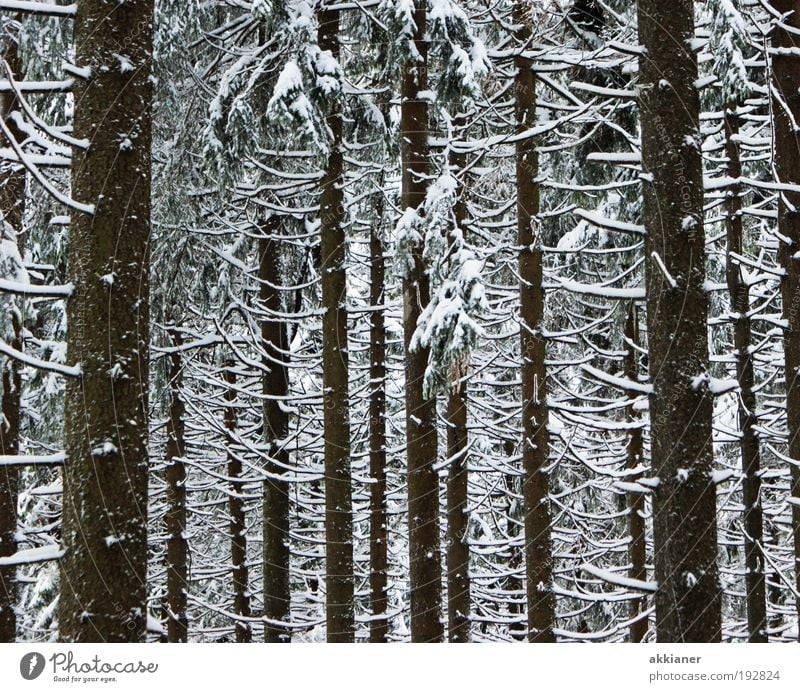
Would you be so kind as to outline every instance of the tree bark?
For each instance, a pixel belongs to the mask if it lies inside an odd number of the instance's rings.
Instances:
[[[235,388],[236,380],[235,364],[231,361],[224,366],[224,377],[227,384],[225,398],[227,403],[224,416],[227,433],[226,443],[228,459],[228,467],[227,471],[231,486],[229,493],[229,528],[231,536],[231,563],[233,594],[233,613],[244,618],[250,617],[249,579],[247,561],[246,521],[243,498],[242,465],[241,459],[235,454],[233,448],[237,426],[237,415],[235,406],[237,397]],[[235,635],[237,643],[247,643],[251,641],[251,629],[249,623],[241,621],[235,621]]]
[[[756,429],[757,421],[754,364],[750,350],[752,343],[750,311],[750,289],[741,273],[738,260],[733,255],[743,255],[742,188],[740,184],[734,182],[726,196],[726,226],[727,240],[726,277],[731,300],[737,379],[740,388],[738,414],[741,433],[740,448],[742,459],[743,485],[746,607],[748,624],[748,642],[767,643],[765,563],[762,551],[763,539],[763,514],[761,504],[760,449]],[[729,177],[734,180],[740,179],[742,172],[738,144],[739,127],[735,104],[726,109],[724,116]]]
[[[656,593],[656,627],[658,642],[718,642],[721,635],[720,611],[721,597],[717,564],[716,492],[712,476],[712,401],[708,390],[707,295],[704,289],[705,267],[703,220],[703,184],[696,57],[689,47],[694,37],[693,4],[691,0],[664,3],[659,0],[638,0],[639,38],[648,55],[640,61],[640,98],[644,179],[644,224],[646,228],[646,272],[649,363],[653,391],[650,404],[653,473],[661,480],[653,496]]]
[[[520,293],[520,333],[522,396],[522,455],[524,475],[523,488],[525,519],[525,547],[528,620],[528,638],[530,642],[545,643],[554,641],[555,607],[553,591],[553,562],[551,544],[551,524],[549,506],[549,479],[546,469],[549,446],[545,358],[546,344],[542,333],[545,303],[540,229],[537,216],[540,210],[540,190],[536,180],[539,170],[535,139],[529,137],[516,142],[517,226],[518,230]],[[513,21],[518,28],[515,34],[518,53],[515,57],[515,120],[517,133],[525,132],[536,125],[536,105],[535,78],[532,61],[520,54],[529,47],[531,32],[527,5],[519,1],[514,4]]]
[[[269,456],[265,469],[269,475],[263,486],[263,555],[265,626],[265,641],[269,643],[290,643],[292,634],[288,626],[290,616],[290,596],[289,493],[288,483],[282,478],[289,464],[289,454],[284,444],[289,432],[289,417],[285,407],[289,391],[289,376],[286,361],[288,357],[288,340],[286,322],[281,316],[283,309],[280,290],[282,253],[278,234],[280,227],[279,216],[270,216],[262,226],[262,236],[259,241],[259,271],[261,308],[266,312],[261,321],[263,360],[265,371],[262,376],[264,436]]]
[[[167,509],[165,520],[167,535],[167,608],[168,614],[167,637],[169,642],[188,642],[187,600],[188,578],[187,565],[188,543],[186,535],[187,523],[186,494],[186,468],[183,459],[185,455],[185,428],[184,424],[185,408],[181,393],[182,377],[182,358],[180,352],[172,352],[170,356],[170,378],[169,382],[170,400],[169,422],[166,452]],[[182,343],[182,334],[176,329],[170,329],[171,345],[178,349]]]
[[[800,592],[800,361],[800,239],[800,194],[793,191],[782,191],[779,198],[778,230],[779,234],[779,262],[785,273],[782,280],[783,317],[786,322],[784,342],[788,444],[787,455],[795,461],[791,465],[792,529],[794,545],[796,591]],[[771,32],[771,87],[781,98],[772,98],[774,142],[774,164],[778,182],[797,184],[800,179],[800,142],[795,128],[800,116],[800,59],[796,53],[800,46],[800,0],[771,0],[772,7],[782,15],[787,15]],[[796,602],[797,616],[800,621],[800,597]]]
[[[94,214],[73,210],[69,248],[69,276],[76,289],[68,301],[67,358],[81,363],[82,375],[67,381],[65,420],[67,461],[64,472],[63,536],[66,553],[62,566],[59,620],[61,638],[66,641],[134,642],[144,639],[146,619],[148,431],[149,268],[152,85],[151,76],[153,0],[131,0],[111,6],[104,0],[79,0],[74,25],[77,66],[91,70],[88,79],[75,80],[74,137],[91,143],[87,149],[73,148],[72,195],[78,202],[95,205]]]
[[[645,494],[633,492],[627,495],[628,513],[628,528],[630,540],[628,552],[631,565],[629,575],[631,579],[647,581],[646,558]],[[641,477],[641,473],[632,473],[644,462],[644,448],[641,417],[634,408],[633,401],[637,397],[637,392],[627,392],[632,403],[627,407],[627,421],[630,426],[626,463],[626,470],[632,474],[625,479],[633,483]],[[638,322],[635,305],[632,303],[629,307],[625,331],[628,349],[625,361],[625,377],[631,381],[637,382],[639,373],[637,350],[633,347],[639,344]],[[648,626],[648,617],[641,617],[647,608],[647,599],[645,595],[631,601],[631,619],[637,618],[630,626],[630,641],[636,643],[642,642],[647,634]]]
[[[447,454],[449,461],[447,488],[447,583],[448,605],[448,639],[450,643],[470,642],[470,612],[471,608],[469,564],[470,554],[467,535],[469,518],[468,513],[468,437],[467,424],[468,402],[466,382],[462,380],[453,384],[454,389],[449,393],[447,408]],[[465,223],[467,212],[463,183],[459,177],[457,200],[454,210],[455,223],[466,239]],[[466,164],[466,154],[451,151],[449,158],[452,175],[460,176]],[[463,116],[457,116],[453,122],[455,130],[462,132],[467,121]]]
[[[388,521],[386,491],[387,487],[386,472],[386,345],[385,318],[383,306],[385,299],[385,262],[382,229],[384,210],[383,184],[380,186],[375,213],[375,220],[370,229],[370,405],[369,421],[370,433],[370,607],[372,618],[370,625],[370,643],[383,643],[387,641],[388,625],[386,618],[388,603]]]
[[[405,388],[408,479],[409,552],[411,603],[411,637],[413,642],[439,642],[443,640],[441,577],[441,555],[439,533],[439,482],[435,467],[438,449],[435,396],[426,397],[423,388],[424,375],[428,362],[428,348],[409,349],[423,307],[430,302],[429,282],[420,243],[413,248],[413,267],[403,279],[405,366],[406,383]],[[401,208],[421,211],[427,190],[429,169],[428,122],[428,102],[420,94],[428,89],[427,65],[427,3],[423,0],[415,0],[413,17],[415,26],[413,40],[420,58],[416,61],[407,60],[403,63],[401,81],[401,141],[402,175]]]
[[[20,449],[21,393],[22,384],[20,363],[8,357],[2,364],[2,404],[0,408],[0,455],[17,455]],[[23,229],[26,177],[23,167],[3,160],[0,164],[0,217],[14,232],[14,237],[6,239],[17,243],[21,256],[24,252],[25,237]],[[0,470],[0,558],[16,553],[18,476],[18,468],[4,465]],[[13,643],[16,637],[16,618],[15,609],[17,602],[16,567],[0,567],[0,642]],[[0,115],[17,141],[22,142],[25,136],[9,116],[18,106],[15,94],[6,92],[0,94]],[[17,80],[23,77],[17,42],[7,34],[3,38],[2,57]],[[12,307],[10,318],[11,347],[23,352],[22,315],[18,307],[13,307],[14,297],[5,298]],[[0,239],[4,239],[4,232],[0,227]]]
[[[328,642],[353,642],[355,632],[352,515],[350,448],[347,295],[345,224],[346,218],[343,195],[343,156],[341,99],[337,98],[329,101],[326,122],[332,136],[329,158],[322,184],[320,204],[320,238],[323,315],[323,375],[325,487],[326,566],[326,606],[327,638]],[[339,10],[325,8],[319,10],[318,44],[322,51],[329,51],[337,62],[339,57]]]

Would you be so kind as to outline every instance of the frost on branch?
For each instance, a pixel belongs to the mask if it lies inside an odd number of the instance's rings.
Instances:
[[[711,37],[711,46],[714,57],[713,71],[722,83],[722,94],[726,103],[742,103],[750,94],[750,90],[745,59],[746,54],[750,51],[746,24],[740,9],[740,0],[712,0],[709,8],[713,17]]]
[[[486,307],[485,292],[480,276],[481,264],[465,243],[462,230],[455,223],[454,207],[457,200],[457,182],[451,174],[445,173],[429,189],[424,205],[425,215],[421,222],[424,229],[424,254],[428,266],[432,267],[432,299],[421,314],[410,345],[412,351],[421,347],[429,349],[429,360],[425,375],[426,396],[437,392],[444,393],[466,375],[472,351],[482,330],[475,319]]]
[[[29,283],[28,275],[18,249],[16,231],[0,216],[0,267],[0,278],[17,284],[25,285]],[[16,303],[10,295],[0,293],[0,310],[4,315],[17,310]],[[13,327],[13,321],[9,319],[3,319],[0,329],[0,338],[6,341],[14,340]]]

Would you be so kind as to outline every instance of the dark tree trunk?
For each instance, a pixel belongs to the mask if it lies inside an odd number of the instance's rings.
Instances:
[[[16,360],[9,358],[2,362],[2,403],[0,410],[0,455],[17,455],[20,449],[21,367]],[[0,218],[13,229],[15,236],[7,240],[17,241],[21,256],[24,250],[23,218],[24,214],[26,176],[23,168],[8,161],[1,161],[0,166]],[[0,466],[0,558],[16,553],[18,470],[16,466]],[[15,567],[0,567],[0,642],[14,642],[16,635],[16,620],[15,609],[17,600]],[[0,52],[16,79],[21,79],[23,75],[16,41],[8,35],[0,37]],[[17,141],[23,141],[24,135],[10,117],[11,112],[19,108],[13,93],[0,93],[0,115]],[[12,339],[10,345],[19,352],[23,350],[21,311],[12,308],[10,318]],[[9,303],[16,299],[9,296],[2,302]],[[0,228],[0,240],[5,236]]]
[[[644,222],[646,229],[646,270],[649,365],[653,390],[650,401],[653,474],[661,480],[653,496],[656,593],[656,627],[658,642],[719,642],[721,596],[716,559],[717,542],[715,485],[712,478],[712,400],[706,386],[708,365],[707,322],[708,298],[703,286],[705,277],[703,217],[703,185],[696,55],[686,48],[694,36],[693,3],[689,0],[666,3],[656,0],[638,0],[639,37],[648,57],[640,61],[640,96],[644,182]]]
[[[375,211],[375,219],[370,229],[370,431],[370,607],[373,618],[370,623],[370,643],[386,643],[388,632],[388,624],[386,617],[388,602],[388,532],[386,464],[386,342],[384,305],[385,297],[385,263],[382,230],[384,211],[383,189],[381,184]]]
[[[449,461],[447,488],[447,583],[448,605],[448,638],[451,643],[470,642],[470,591],[468,529],[468,472],[467,391],[466,382],[462,380],[453,384],[454,389],[448,395],[447,416],[447,454]],[[466,238],[465,224],[467,212],[462,181],[457,190],[458,197],[454,212],[455,222]],[[449,161],[453,175],[460,176],[466,164],[466,154],[451,152]],[[458,116],[453,120],[456,131],[463,131],[466,124],[464,116]]]
[[[726,220],[727,242],[726,275],[733,316],[734,338],[737,378],[740,388],[739,403],[740,449],[742,457],[743,485],[746,605],[748,624],[748,642],[763,643],[767,641],[765,565],[762,552],[763,538],[763,514],[761,504],[760,449],[756,429],[757,421],[754,364],[750,349],[752,343],[750,311],[750,289],[740,270],[738,261],[734,255],[743,255],[742,192],[741,184],[733,184],[728,192],[726,203]],[[739,125],[734,105],[725,111],[726,152],[728,159],[728,176],[736,181],[742,174],[738,145]]]
[[[185,409],[181,391],[182,379],[182,358],[179,351],[170,354],[170,378],[169,382],[170,402],[169,423],[166,452],[167,509],[165,519],[167,538],[167,580],[168,642],[188,642],[187,600],[188,578],[187,565],[188,543],[186,536],[187,521],[186,496],[185,435],[184,417]],[[182,345],[182,334],[176,329],[170,329],[171,346],[178,348]]]
[[[228,460],[227,472],[231,485],[229,492],[229,528],[231,536],[231,562],[233,597],[233,614],[246,618],[250,616],[250,601],[248,583],[246,521],[243,497],[242,464],[240,457],[235,453],[234,448],[237,425],[236,401],[237,397],[235,364],[231,361],[224,366],[224,377],[227,384],[225,398],[227,403],[224,416],[227,433],[226,443]],[[251,641],[251,629],[249,623],[238,620],[235,624],[235,634],[237,643],[246,643]]]
[[[406,432],[407,439],[409,549],[411,604],[411,637],[413,642],[438,642],[443,639],[441,577],[441,556],[439,530],[439,480],[435,467],[438,450],[435,396],[425,397],[423,383],[429,355],[427,348],[409,349],[422,310],[430,301],[429,281],[420,243],[413,248],[413,266],[403,280],[404,315]],[[413,38],[419,57],[418,62],[406,61],[402,67],[401,92],[401,137],[402,179],[401,208],[414,209],[420,213],[427,192],[429,167],[428,124],[428,102],[417,95],[427,90],[427,3],[423,0],[415,0],[414,18],[415,30]]]
[[[509,498],[507,531],[510,544],[509,548],[510,556],[508,562],[509,576],[506,582],[506,591],[509,602],[508,610],[510,615],[520,619],[526,618],[525,595],[525,582],[519,575],[524,569],[524,532],[523,499],[517,499],[521,496],[522,480],[518,475],[507,474],[504,479],[506,488],[506,492]],[[514,641],[523,642],[527,640],[527,623],[520,621],[509,624],[509,634]],[[508,440],[505,444],[507,457],[512,457],[515,445]]]
[[[322,299],[325,310],[323,318],[323,376],[325,483],[326,570],[326,604],[327,638],[328,642],[353,642],[355,629],[350,444],[347,301],[345,260],[346,256],[345,228],[346,216],[343,197],[343,156],[341,99],[336,98],[329,103],[326,120],[332,139],[320,200],[320,236]],[[321,51],[329,51],[338,61],[339,53],[339,10],[320,9],[318,13],[319,22],[318,41]]]
[[[645,494],[632,492],[627,495],[628,515],[628,528],[630,540],[628,551],[631,565],[629,573],[630,578],[642,581],[647,580],[646,556]],[[630,426],[626,463],[626,470],[632,472],[643,464],[644,458],[643,434],[641,417],[634,408],[633,401],[638,393],[634,392],[627,392],[632,402],[627,408],[627,421]],[[638,381],[639,370],[637,350],[633,347],[639,344],[639,330],[635,304],[630,304],[626,322],[625,335],[628,342],[625,363],[625,377],[634,382]],[[641,596],[631,602],[631,618],[638,618],[630,625],[630,640],[637,643],[644,641],[648,628],[648,617],[639,617],[647,610],[647,597]],[[633,473],[625,479],[634,483],[642,473]]]
[[[545,364],[546,344],[542,333],[545,303],[541,243],[538,215],[540,210],[540,190],[536,180],[539,170],[535,139],[529,137],[516,143],[517,224],[518,229],[520,294],[520,333],[522,396],[522,456],[524,473],[523,492],[524,497],[526,578],[529,642],[554,642],[555,612],[549,502],[549,479],[546,469],[549,446]],[[531,60],[518,53],[514,59],[516,71],[514,88],[516,130],[520,134],[536,125],[536,106],[535,77]],[[518,1],[514,6],[513,21],[518,28],[515,37],[518,51],[529,49],[531,35],[528,5]]]
[[[265,641],[269,643],[291,642],[291,632],[288,626],[290,610],[289,486],[283,477],[289,464],[289,454],[284,444],[289,432],[289,417],[285,407],[289,391],[288,359],[288,340],[286,322],[281,315],[283,308],[280,291],[282,250],[279,237],[280,223],[278,216],[270,216],[261,227],[263,235],[259,242],[259,264],[260,298],[262,310],[266,311],[261,321],[263,360],[266,369],[262,376],[264,439],[268,446],[269,459],[265,470],[271,475],[264,483],[263,518],[263,555],[265,626]]]
[[[133,642],[144,639],[146,620],[148,441],[149,256],[150,219],[152,82],[151,77],[153,0],[132,0],[114,5],[112,12],[105,0],[79,0],[74,26],[77,65],[90,71],[90,78],[75,80],[74,136],[91,143],[88,149],[74,148],[72,194],[79,203],[95,205],[94,214],[73,210],[69,246],[69,278],[77,288],[68,301],[67,359],[81,363],[82,375],[67,382],[65,418],[67,462],[64,473],[63,537],[66,554],[63,561],[59,607],[60,637],[65,641]]]
[[[784,336],[787,426],[788,430],[788,456],[795,461],[791,465],[792,526],[794,542],[795,572],[795,591],[800,592],[800,372],[800,254],[800,192],[782,191],[779,200],[778,232],[780,237],[779,260],[785,273],[782,282],[783,316],[787,323]],[[780,95],[780,99],[773,98],[774,162],[778,182],[796,184],[800,181],[800,146],[795,125],[800,117],[800,57],[796,54],[800,46],[800,0],[772,0],[771,5],[781,15],[792,12],[771,33],[772,88]],[[800,621],[800,597],[796,605],[798,618]]]

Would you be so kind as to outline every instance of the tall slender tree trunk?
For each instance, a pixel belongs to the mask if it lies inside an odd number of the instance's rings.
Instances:
[[[23,230],[26,176],[23,168],[8,161],[1,161],[0,166],[0,218],[13,232],[11,238],[6,238],[5,228],[0,228],[0,240],[16,242],[21,256],[24,252],[25,237]],[[20,449],[21,367],[16,360],[9,358],[2,362],[2,400],[0,412],[0,455],[17,455]],[[16,553],[18,474],[17,466],[0,466],[0,558]],[[0,567],[0,642],[14,642],[16,635],[16,620],[15,609],[17,600],[15,567]],[[8,35],[0,37],[0,53],[15,77],[21,79],[23,74],[16,41]],[[16,97],[11,93],[0,93],[0,115],[17,141],[23,141],[24,135],[9,116],[17,108]],[[21,310],[14,306],[14,298],[8,295],[6,301],[12,305],[10,320],[10,346],[19,351],[23,351],[22,322]],[[1,327],[0,336],[4,336],[8,327]]]
[[[665,3],[658,0],[638,0],[639,38],[648,55],[640,61],[640,96],[644,182],[644,222],[646,229],[646,272],[649,363],[653,391],[650,402],[653,474],[661,480],[653,495],[656,593],[656,629],[659,642],[712,642],[721,639],[721,596],[717,565],[716,493],[712,475],[712,400],[708,391],[707,294],[704,290],[705,266],[703,219],[703,182],[696,56],[689,48],[694,36],[693,1],[687,0]]]
[[[454,388],[448,396],[447,411],[447,454],[449,461],[447,488],[447,583],[448,605],[448,638],[451,643],[470,642],[470,590],[468,530],[468,469],[467,392],[466,381],[454,382]],[[467,212],[462,179],[458,177],[457,201],[454,210],[455,222],[466,238],[465,224]],[[460,176],[466,166],[466,154],[450,151],[449,162],[453,176]],[[460,115],[453,119],[454,130],[463,132],[467,119]]]
[[[289,432],[289,417],[285,407],[289,391],[288,356],[288,339],[286,323],[281,315],[283,308],[280,289],[282,252],[279,236],[280,218],[271,215],[262,225],[262,236],[259,240],[259,264],[260,298],[262,309],[269,312],[261,320],[262,347],[265,370],[262,377],[264,435],[269,457],[265,468],[269,476],[263,485],[263,552],[265,641],[269,643],[287,643],[291,641],[291,632],[288,626],[290,615],[290,587],[289,486],[283,478],[290,461],[285,442]]]
[[[647,580],[646,556],[645,494],[633,492],[627,495],[629,543],[628,552],[631,565],[629,572],[630,578],[642,581]],[[626,479],[633,482],[642,475],[633,471],[642,465],[644,458],[643,435],[640,416],[635,409],[633,402],[636,396],[636,392],[628,392],[631,402],[627,409],[627,421],[630,426],[626,463],[626,470],[633,474]],[[638,358],[635,346],[639,344],[639,330],[635,304],[631,303],[626,320],[625,334],[628,342],[625,363],[625,375],[628,380],[637,382],[639,373]],[[641,615],[647,610],[647,599],[645,595],[631,601],[631,619],[637,618],[630,626],[630,641],[637,643],[642,642],[647,634],[648,626],[648,618]]]
[[[794,461],[791,465],[792,526],[794,545],[796,591],[800,593],[800,253],[800,192],[781,191],[779,201],[778,231],[779,235],[779,260],[784,272],[782,283],[783,316],[786,321],[784,341],[788,446],[787,454]],[[800,0],[771,0],[772,7],[786,18],[771,31],[771,87],[780,97],[772,99],[774,142],[774,164],[778,182],[796,184],[800,181],[800,141],[795,127],[800,117],[800,56],[796,53],[800,47]],[[796,598],[797,617],[800,621],[800,598]]]
[[[520,293],[520,333],[522,396],[522,456],[524,473],[523,490],[524,494],[526,579],[529,642],[554,642],[555,606],[553,590],[553,566],[549,502],[549,479],[546,469],[549,446],[545,364],[546,346],[542,331],[545,305],[540,227],[537,216],[540,210],[540,190],[536,180],[539,170],[535,139],[529,137],[516,143],[517,222],[518,230]],[[516,71],[514,86],[516,129],[520,134],[536,125],[536,105],[535,78],[532,62],[521,53],[530,48],[531,30],[527,4],[519,1],[514,4],[513,21],[518,28],[515,34],[518,53],[514,60]]]
[[[763,513],[761,504],[760,449],[756,429],[757,421],[754,364],[750,349],[752,343],[750,311],[750,288],[741,273],[736,255],[743,256],[742,186],[737,183],[731,186],[726,201],[726,221],[727,243],[726,274],[734,323],[734,342],[737,378],[740,388],[739,403],[740,449],[742,457],[743,485],[746,605],[748,625],[748,642],[767,643],[765,563],[762,551],[763,539]],[[742,174],[738,145],[739,125],[735,107],[732,103],[725,112],[726,151],[728,160],[728,176],[736,181]]]
[[[521,495],[522,487],[522,480],[518,475],[506,474],[504,478],[507,496],[509,496],[507,529],[510,555],[508,561],[509,576],[506,582],[506,592],[509,602],[508,609],[509,615],[519,619],[509,625],[509,635],[515,641],[523,642],[527,640],[527,622],[520,622],[524,616],[527,620],[525,601],[525,582],[518,574],[523,571],[524,559],[524,516],[523,509],[524,501],[517,498]],[[507,440],[505,444],[507,457],[511,457],[514,452],[514,444]],[[519,540],[522,535],[523,541]]]
[[[343,135],[342,98],[331,98],[325,119],[332,138],[320,199],[320,238],[323,315],[323,376],[325,483],[326,571],[326,604],[327,638],[328,642],[353,642],[355,630],[350,442],[349,397],[346,253],[345,230],[346,216],[343,191]],[[329,9],[324,2],[318,13],[319,24],[318,43],[321,51],[329,51],[338,62],[340,49],[339,38],[339,9]]]
[[[146,620],[148,429],[149,268],[152,82],[151,77],[153,0],[131,0],[111,6],[104,0],[79,0],[74,25],[77,65],[90,71],[88,78],[75,80],[74,136],[91,143],[87,149],[74,148],[71,195],[81,203],[95,205],[94,214],[73,210],[69,246],[69,276],[76,289],[68,302],[67,359],[81,362],[81,376],[67,381],[65,420],[67,461],[64,471],[63,539],[66,552],[62,567],[59,621],[61,638],[66,641],[138,641],[144,639]]]
[[[185,408],[181,392],[183,367],[180,351],[170,353],[170,378],[169,382],[170,400],[169,422],[166,452],[167,509],[165,519],[167,538],[167,599],[168,613],[167,636],[169,642],[188,642],[187,600],[188,578],[187,566],[188,544],[186,535],[187,523],[186,493],[185,438],[185,428],[184,424]],[[172,346],[177,349],[182,345],[182,335],[176,328],[169,331]]]
[[[232,360],[225,365],[224,375],[227,385],[225,395],[227,404],[225,410],[225,426],[227,431],[228,467],[227,471],[231,485],[228,504],[230,517],[229,528],[231,535],[231,563],[233,594],[233,611],[236,616],[250,617],[249,579],[247,561],[246,520],[244,506],[244,491],[242,478],[242,462],[233,449],[237,426],[236,399],[236,374]],[[251,628],[248,622],[236,621],[235,626],[235,634],[237,643],[246,643],[251,641]]]
[[[370,408],[369,416],[370,458],[370,607],[372,618],[370,622],[370,643],[382,643],[387,641],[388,623],[386,618],[388,603],[388,531],[386,461],[386,342],[384,306],[385,296],[385,262],[382,229],[385,203],[382,183],[377,198],[374,221],[370,228]]]
[[[413,642],[440,642],[444,634],[441,619],[441,556],[439,532],[439,483],[435,467],[438,449],[435,396],[425,397],[423,383],[429,355],[427,348],[409,349],[422,309],[430,302],[430,288],[420,243],[413,248],[413,266],[403,279],[405,366],[406,383],[405,389],[408,480],[408,505],[411,606],[411,637]],[[415,0],[413,17],[415,26],[413,40],[419,57],[415,62],[409,58],[402,66],[401,89],[401,141],[402,175],[401,208],[421,211],[428,187],[429,166],[428,123],[428,103],[423,94],[428,87],[427,3],[423,0]]]

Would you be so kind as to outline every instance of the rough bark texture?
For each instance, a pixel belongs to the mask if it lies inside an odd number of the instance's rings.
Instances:
[[[0,455],[15,455],[19,453],[21,386],[21,366],[11,358],[0,360],[2,371],[2,401],[0,412]],[[14,232],[16,241],[22,255],[24,246],[23,222],[26,178],[25,169],[3,160],[0,164],[0,214],[2,219]],[[2,466],[0,470],[0,558],[16,553],[18,467]],[[16,618],[14,609],[17,601],[15,567],[1,567],[0,572],[0,643],[16,641]],[[17,309],[11,309],[10,326],[0,326],[0,336],[11,335],[10,346],[19,351],[23,350],[21,314],[18,310],[23,299],[16,300],[9,296],[3,302],[4,307],[17,303]],[[22,78],[22,65],[18,55],[17,44],[9,35],[0,36],[0,54],[18,80]],[[13,93],[1,93],[0,98],[0,115],[17,141],[23,141],[24,135],[9,116],[11,112],[19,109]],[[5,235],[0,228],[0,240]]]
[[[248,583],[246,520],[243,498],[244,494],[241,459],[234,451],[237,423],[236,400],[236,375],[233,362],[228,362],[225,367],[224,375],[227,386],[225,394],[226,404],[224,417],[227,432],[226,447],[228,451],[228,464],[227,473],[231,484],[228,501],[229,511],[229,526],[231,541],[231,562],[233,601],[233,613],[244,618],[250,617],[250,601]],[[251,641],[251,627],[246,621],[235,621],[235,638],[238,643],[247,643]]]
[[[454,390],[448,395],[447,414],[447,456],[449,460],[447,487],[447,585],[448,607],[448,639],[450,643],[466,642],[470,641],[470,591],[468,529],[468,471],[467,392],[466,381],[454,382]],[[455,224],[467,238],[465,224],[467,212],[463,184],[459,183],[457,192],[458,197],[454,210]],[[459,175],[466,165],[466,154],[451,152],[449,160],[453,175]],[[454,127],[460,132],[465,126],[465,118],[459,116],[454,119]]]
[[[796,590],[800,592],[800,372],[800,260],[798,255],[800,244],[800,193],[784,191],[779,198],[778,230],[781,238],[779,249],[779,261],[785,272],[782,283],[783,317],[788,322],[784,334],[787,424],[788,430],[788,456],[796,462],[791,464],[792,525],[794,544]],[[800,143],[794,124],[800,120],[800,57],[796,53],[800,47],[800,0],[771,0],[772,7],[782,15],[793,12],[771,31],[772,88],[780,95],[780,99],[773,99],[774,163],[779,182],[797,184],[800,180]],[[800,597],[796,606],[800,619]],[[793,54],[781,48],[795,50]]]
[[[283,445],[289,431],[289,417],[283,405],[288,395],[289,381],[287,364],[288,342],[286,323],[280,315],[283,311],[281,296],[281,247],[279,235],[280,219],[273,215],[263,223],[262,230],[263,235],[259,242],[259,270],[261,306],[265,313],[261,320],[261,335],[265,371],[262,376],[264,438],[268,448],[269,459],[265,468],[270,477],[264,482],[263,517],[263,565],[264,577],[265,641],[269,643],[291,642],[290,629],[280,623],[289,623],[290,597],[289,503],[288,484],[282,478],[289,463],[289,454]]]
[[[630,564],[629,577],[634,580],[647,581],[646,557],[645,494],[633,492],[627,495],[629,543],[628,551]],[[633,401],[639,394],[632,391],[627,393],[632,402],[627,408],[627,421],[630,427],[626,461],[626,469],[631,475],[625,477],[627,481],[634,482],[642,476],[641,472],[634,472],[644,464],[644,449],[641,417],[634,407]],[[636,382],[639,374],[638,355],[634,345],[639,345],[638,322],[635,305],[631,303],[626,322],[625,335],[628,342],[625,363],[625,375],[627,379]],[[648,628],[648,618],[641,615],[647,610],[647,598],[642,596],[631,601],[630,618],[636,620],[630,624],[630,641],[637,643],[644,641]]]
[[[438,476],[434,468],[437,458],[436,399],[424,395],[423,382],[429,356],[427,347],[412,351],[409,347],[422,310],[430,301],[429,283],[420,243],[413,250],[413,266],[403,280],[405,364],[406,384],[405,392],[408,478],[408,502],[411,608],[411,637],[413,642],[438,642],[443,639],[441,577],[441,554],[439,536],[439,489]],[[428,89],[427,66],[427,4],[422,0],[416,0],[414,6],[414,42],[420,58],[418,62],[406,61],[402,67],[401,90],[401,137],[402,179],[401,208],[420,210],[427,191],[429,166],[428,135],[428,102],[417,95]]]
[[[148,432],[147,405],[149,322],[149,265],[152,83],[151,77],[153,0],[131,0],[111,5],[104,0],[79,0],[74,26],[77,65],[91,70],[91,78],[75,80],[74,136],[92,142],[88,149],[74,148],[72,194],[78,202],[97,205],[94,215],[72,210],[69,252],[69,279],[77,288],[68,302],[67,360],[81,364],[82,375],[67,382],[65,418],[67,461],[64,474],[63,539],[67,552],[62,564],[59,624],[63,641],[142,641],[145,632],[146,600]]]
[[[742,192],[741,185],[735,184],[730,187],[726,201],[726,225],[727,241],[726,278],[730,294],[737,378],[740,388],[738,415],[741,434],[740,447],[742,461],[743,483],[746,606],[748,625],[748,642],[763,643],[767,641],[766,628],[767,624],[765,570],[765,561],[762,553],[763,537],[763,515],[761,503],[760,450],[756,428],[757,422],[754,365],[750,350],[752,342],[750,311],[750,289],[742,274],[736,256],[743,255]],[[735,180],[741,176],[742,171],[737,140],[739,132],[738,119],[734,107],[725,111],[726,150],[728,161],[728,176]]]
[[[185,408],[181,393],[182,375],[182,360],[180,352],[172,352],[170,356],[170,378],[169,383],[170,399],[169,422],[166,451],[167,508],[165,518],[167,537],[167,607],[168,611],[167,636],[169,642],[188,642],[187,596],[187,566],[188,544],[186,536],[186,468],[183,459],[185,455],[185,429],[184,422]],[[181,333],[173,328],[170,332],[172,346],[178,348],[182,343]]]
[[[535,139],[527,138],[516,143],[517,216],[519,255],[520,298],[520,333],[522,397],[522,455],[524,475],[523,488],[525,520],[525,547],[528,620],[528,638],[530,642],[554,642],[555,608],[553,590],[550,514],[548,501],[549,481],[546,468],[549,445],[545,358],[546,346],[542,331],[545,305],[541,243],[537,217],[540,209],[540,192],[536,178],[538,174],[538,158]],[[517,133],[524,132],[536,125],[535,77],[531,60],[517,54],[515,58],[515,116]],[[531,34],[526,4],[517,1],[514,6],[514,23],[518,28],[515,35],[518,51],[528,48]]]
[[[370,643],[386,643],[388,632],[388,622],[385,617],[388,604],[388,525],[386,487],[386,343],[385,318],[383,306],[385,298],[385,261],[382,237],[382,224],[384,212],[384,199],[381,185],[375,212],[375,220],[370,229],[370,408],[369,416],[370,458],[370,607],[372,618],[370,625]]]
[[[347,307],[345,258],[346,254],[345,231],[346,216],[343,200],[343,156],[341,103],[337,97],[327,104],[326,122],[332,137],[320,202],[320,239],[323,315],[323,356],[326,558],[326,606],[327,638],[328,642],[352,642],[355,632],[350,441]],[[338,61],[339,53],[339,10],[321,9],[318,13],[319,22],[318,41],[321,51],[329,51]]]
[[[694,34],[692,1],[688,0],[666,3],[656,0],[638,0],[639,36],[648,58],[640,60],[640,98],[644,179],[644,223],[646,227],[646,274],[650,379],[654,388],[650,398],[653,475],[661,479],[653,497],[655,557],[657,639],[661,642],[711,642],[720,640],[720,590],[716,560],[716,494],[712,476],[712,400],[706,388],[708,364],[707,325],[708,298],[704,290],[705,268],[703,220],[703,188],[699,128],[696,57],[689,47]],[[664,263],[670,278],[659,268],[657,257]]]

